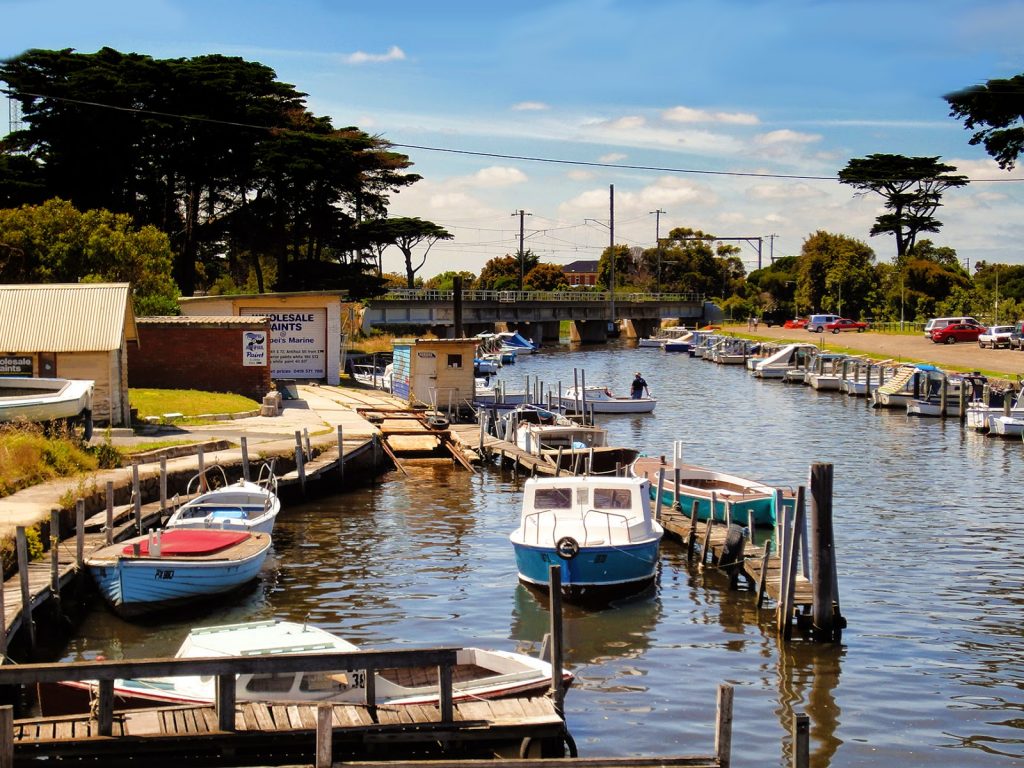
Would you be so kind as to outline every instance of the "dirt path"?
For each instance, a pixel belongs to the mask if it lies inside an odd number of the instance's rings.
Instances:
[[[896,335],[868,332],[863,333],[817,334],[802,329],[768,328],[762,325],[754,332],[749,332],[744,324],[722,327],[727,331],[742,335],[751,335],[790,342],[805,341],[856,350],[864,353],[875,359],[891,359],[899,361],[929,362],[941,367],[948,367],[963,370],[976,370],[1003,375],[1012,380],[1016,380],[1017,375],[1024,375],[1024,351],[980,349],[976,343],[961,343],[950,345],[936,344],[922,335]]]

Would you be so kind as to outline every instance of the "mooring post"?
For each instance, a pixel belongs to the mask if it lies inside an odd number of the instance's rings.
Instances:
[[[114,679],[103,679],[98,682],[98,689],[97,709],[96,716],[98,733],[102,736],[111,736],[113,731],[114,687]]]
[[[747,514],[747,536],[748,540],[752,545],[754,542],[754,527],[755,523],[753,510],[748,509]]]
[[[0,768],[13,768],[14,764],[14,735],[13,730],[14,726],[13,709],[12,705],[4,705],[0,707]]]
[[[250,470],[248,450],[247,441],[247,437],[243,435],[240,439],[240,445],[242,465],[242,470],[243,480],[248,481],[250,480]]]
[[[236,679],[234,674],[219,674],[216,678],[215,705],[218,723],[218,730],[225,732],[234,732],[235,726]]]
[[[941,381],[940,394],[940,417],[944,419],[947,415],[948,393],[949,385],[948,376],[944,374]]]
[[[106,481],[106,510],[105,533],[105,541],[108,546],[113,543],[114,495],[114,485],[113,481]]]
[[[305,496],[306,492],[306,484],[304,460],[302,441],[302,433],[297,429],[294,434],[296,443],[295,454],[296,471],[298,475],[302,495]]]
[[[839,616],[838,586],[836,582],[833,523],[833,464],[817,463],[812,464],[810,474],[812,547],[814,551],[812,581],[813,605],[812,610],[815,639],[821,642],[831,642],[840,640],[842,620]]]
[[[450,723],[454,721],[453,682],[453,674],[452,667],[447,664],[443,664],[438,668],[439,698],[439,705],[441,722],[446,723]]]
[[[562,619],[561,570],[560,564],[549,565],[549,590],[551,653],[551,688],[552,700],[556,711],[560,717],[564,718],[563,654],[563,623]]]
[[[303,435],[305,450],[305,455],[308,459],[312,459],[311,441],[308,428],[303,428]]]
[[[687,540],[687,562],[692,561],[697,534],[697,529],[699,505],[699,501],[693,500],[691,508],[691,512],[689,524],[689,530]]]
[[[959,412],[958,417],[961,424],[965,423],[967,414],[967,396],[966,387],[960,386],[958,393],[958,400]]]
[[[159,488],[160,500],[160,519],[162,523],[167,514],[167,492],[168,486],[167,461],[167,457],[160,457],[160,464]]]
[[[317,707],[317,720],[315,768],[330,768],[333,762],[332,753],[333,727],[333,705],[325,702],[320,702]]]
[[[4,589],[0,586],[0,661],[5,660],[7,653],[6,610]]]
[[[139,467],[137,461],[133,461],[132,468],[132,490],[134,509],[134,516],[137,535],[142,535],[142,514],[141,491],[139,475]]]
[[[809,717],[804,713],[796,713],[792,725],[792,768],[809,768]]]
[[[205,470],[205,454],[203,445],[197,446],[198,472],[200,478],[199,487],[200,491],[205,493],[208,489],[207,480]]]
[[[337,427],[337,440],[339,459],[338,457],[339,475],[339,481],[344,484],[345,469],[344,465],[345,463],[344,440],[343,426],[339,424]]]
[[[51,591],[55,600],[59,606],[60,595],[59,584],[59,571],[60,509],[52,507],[50,519],[50,534],[49,538],[51,571]]]
[[[660,521],[662,518],[663,492],[665,476],[665,466],[660,466],[658,472],[657,493],[655,511],[655,519]]]
[[[784,634],[786,626],[791,620],[791,616],[787,611],[789,576],[789,567],[791,562],[790,553],[793,544],[792,533],[792,519],[795,515],[795,507],[791,509],[783,507],[778,518],[778,529],[777,533],[779,549],[779,592],[776,607],[776,625],[778,634]],[[798,500],[802,491],[802,486],[798,491]]]
[[[720,768],[729,768],[731,761],[731,750],[734,690],[732,685],[726,684],[721,684],[718,689],[715,746],[715,750]]]
[[[85,503],[84,499],[77,499],[76,504],[76,568],[81,571],[84,567],[84,551],[85,519]]]
[[[34,654],[36,645],[35,628],[31,610],[31,599],[29,586],[28,557],[26,530],[24,526],[16,526],[16,549],[21,597],[22,603],[21,607],[23,624],[27,626],[28,632],[30,654]]]

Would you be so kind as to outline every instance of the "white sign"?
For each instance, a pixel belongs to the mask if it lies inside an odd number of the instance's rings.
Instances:
[[[248,330],[243,332],[243,366],[258,366],[262,367],[267,365],[268,355],[268,340],[266,331],[254,331]]]
[[[270,320],[271,342],[270,364],[272,377],[279,378],[317,379],[326,377],[327,317],[326,308],[290,308],[285,310],[253,307],[245,307],[240,310],[240,314],[267,316]]]

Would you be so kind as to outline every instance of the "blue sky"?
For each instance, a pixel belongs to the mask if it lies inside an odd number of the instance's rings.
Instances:
[[[937,243],[954,247],[963,259],[1024,263],[1024,171],[1002,172],[949,115],[942,93],[1022,72],[1024,2],[977,0],[566,0],[562,2],[416,2],[120,0],[0,0],[0,58],[32,48],[70,48],[89,53],[106,46],[162,58],[221,53],[263,62],[308,95],[309,108],[341,125],[354,125],[403,146],[424,179],[392,200],[392,215],[421,216],[448,228],[456,239],[433,247],[422,276],[457,268],[478,272],[487,260],[518,248],[518,209],[526,210],[526,245],[548,262],[596,258],[608,243],[609,185],[615,185],[615,241],[648,248],[655,242],[655,210],[661,209],[660,234],[684,225],[725,237],[763,237],[763,258],[797,253],[807,235],[821,229],[863,239],[885,260],[894,254],[893,238],[867,236],[881,203],[834,181],[780,177],[832,177],[852,158],[878,152],[940,157],[977,181],[946,196]],[[550,163],[432,151],[412,147],[673,169],[657,171]],[[756,267],[756,250],[742,246],[748,268]],[[385,268],[400,269],[398,252],[385,256]]]

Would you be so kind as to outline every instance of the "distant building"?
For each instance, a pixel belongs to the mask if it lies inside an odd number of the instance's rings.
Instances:
[[[578,287],[582,286],[586,287],[595,286],[597,282],[598,266],[599,262],[596,260],[578,260],[565,265],[562,270],[566,277],[567,284],[572,287]]]

